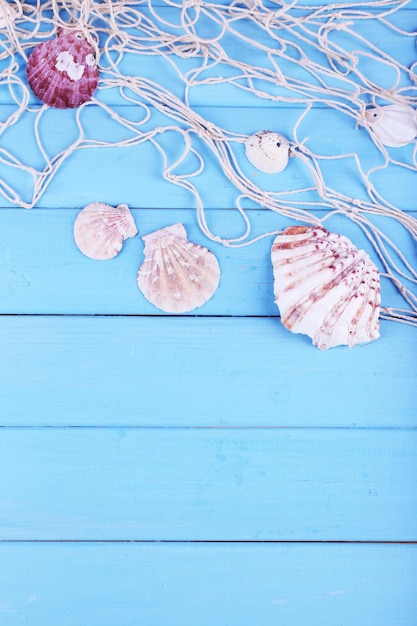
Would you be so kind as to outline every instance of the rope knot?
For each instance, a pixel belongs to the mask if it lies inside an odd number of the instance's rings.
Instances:
[[[358,214],[361,207],[361,201],[358,199],[351,199],[352,204],[346,208],[346,213],[349,214],[354,214],[354,215]]]
[[[200,8],[201,3],[200,0],[183,0],[182,6],[183,10],[186,10],[190,8]]]

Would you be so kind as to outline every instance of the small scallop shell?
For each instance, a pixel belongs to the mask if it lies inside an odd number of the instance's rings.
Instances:
[[[191,311],[197,307],[201,306],[212,297],[219,284],[220,270],[217,260],[213,253],[203,246],[193,243],[188,240],[183,224],[178,223],[144,236],[145,247],[144,249],[145,259],[139,270],[137,277],[138,286],[147,300],[163,311],[170,313],[182,313]]]
[[[283,325],[294,333],[303,333],[312,338],[314,345],[321,349],[325,349],[339,345],[346,345],[350,346],[375,340],[379,337],[380,287],[379,271],[364,251],[358,249],[344,236],[332,233],[320,227],[305,226],[289,227],[274,240],[271,253],[274,275],[274,292]]]
[[[125,240],[138,234],[137,228],[128,206],[124,204],[115,207],[100,202],[96,202],[86,206],[78,215],[74,223],[74,241],[82,253],[90,258],[97,260],[106,260],[115,257],[120,251]]]
[[[406,145],[412,141],[417,136],[417,116],[415,111],[410,107],[404,105],[395,104],[391,105],[378,106],[368,109],[365,113],[365,118],[368,125],[383,145],[390,147],[398,147]]]
[[[81,32],[62,30],[57,38],[39,44],[29,56],[26,71],[29,84],[36,96],[45,103],[52,107],[64,109],[77,107],[91,99],[98,85],[98,71],[93,48]]]
[[[246,155],[252,165],[261,171],[269,174],[281,172],[285,169],[288,163],[290,149],[290,145],[287,139],[281,135],[273,131],[263,130],[247,138],[245,143]]]

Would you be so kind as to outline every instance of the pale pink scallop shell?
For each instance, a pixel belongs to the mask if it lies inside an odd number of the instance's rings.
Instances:
[[[77,107],[91,99],[98,85],[98,70],[95,58],[94,49],[80,31],[61,30],[57,38],[41,43],[33,50],[28,59],[26,71],[29,84],[36,96],[45,103],[52,107],[63,109]]]
[[[115,207],[99,202],[88,204],[78,215],[74,223],[74,240],[77,246],[84,255],[96,260],[106,260],[115,257],[120,251],[125,240],[139,234],[132,215],[127,205],[123,204]]]
[[[273,244],[271,254],[274,276],[274,292],[283,325],[294,333],[303,333],[312,338],[314,345],[321,349],[342,345],[353,346],[357,344],[369,342],[379,337],[380,283],[378,270],[364,250],[358,250],[349,239],[341,235],[332,233],[318,226],[299,226],[287,228],[282,234],[277,236]]]
[[[202,305],[213,296],[218,287],[220,276],[220,269],[216,258],[212,252],[202,246],[189,241],[184,227],[182,223],[178,223],[144,236],[145,247],[144,249],[145,259],[138,272],[137,279],[138,285],[146,299],[164,312],[173,313],[183,313],[191,311]]]

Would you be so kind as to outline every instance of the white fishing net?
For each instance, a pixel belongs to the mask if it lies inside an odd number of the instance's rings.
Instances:
[[[385,275],[399,289],[406,303],[403,309],[384,307],[380,316],[417,325],[415,253],[405,253],[394,237],[390,222],[402,226],[398,241],[411,240],[413,250],[417,234],[417,221],[413,215],[417,162],[415,137],[407,145],[392,149],[383,143],[365,116],[370,107],[399,104],[415,116],[417,64],[413,62],[416,35],[407,16],[407,1],[385,0],[346,2],[314,6],[293,2],[258,1],[212,2],[205,0],[131,2],[127,0],[54,0],[21,2],[0,0],[0,101],[7,104],[1,123],[0,166],[0,193],[5,201],[28,209],[37,205],[62,164],[78,149],[128,148],[150,141],[162,156],[161,177],[192,195],[199,226],[208,238],[229,247],[241,247],[273,233],[252,234],[252,208],[268,209],[288,218],[288,223],[322,224],[337,213],[358,224],[377,253]],[[59,26],[82,31],[95,47],[100,75],[98,88],[92,100],[71,111],[74,127],[58,146],[45,145],[42,129],[48,122],[48,108],[30,93],[25,74],[26,60],[34,46],[55,36]],[[284,174],[255,175],[245,155],[245,142],[250,134],[269,129],[284,134],[291,144],[291,158]],[[227,236],[212,232],[207,215],[210,201],[199,187],[202,172],[216,166],[236,210],[242,215],[242,231]],[[241,120],[247,106],[246,133],[236,127],[237,119],[224,126],[215,121],[216,106],[208,118],[201,114],[202,104],[228,102],[241,106]],[[36,162],[29,162],[13,141],[13,129],[24,123],[29,127],[37,146]],[[100,109],[113,131],[107,135],[103,126],[98,137],[91,136],[87,114]],[[340,125],[340,137],[322,127],[323,109]],[[402,206],[398,206],[395,189],[386,186],[388,179],[402,185]],[[175,134],[177,153],[167,149],[168,140]],[[387,40],[398,54],[391,56],[383,46]],[[152,57],[152,70],[148,73],[143,58]],[[268,122],[260,119],[261,111],[270,112]],[[277,125],[271,128],[272,112]]]

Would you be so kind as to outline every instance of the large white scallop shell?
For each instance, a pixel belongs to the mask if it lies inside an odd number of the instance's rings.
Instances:
[[[137,277],[138,285],[143,294],[150,302],[163,311],[170,313],[181,313],[188,312],[202,305],[212,297],[219,284],[220,270],[217,260],[213,253],[203,246],[190,242],[187,238],[186,232],[182,223],[178,223],[144,236],[145,247],[144,249],[145,259],[139,270]]]
[[[388,147],[398,147],[406,145],[415,139],[417,132],[417,116],[415,110],[405,105],[394,104],[392,105],[377,106],[369,109],[365,112],[365,118],[368,125],[382,144]]]
[[[303,333],[312,338],[314,345],[321,349],[342,345],[350,346],[375,340],[379,337],[380,283],[378,269],[363,250],[358,250],[349,239],[341,235],[332,233],[323,228],[315,226],[298,226],[287,228],[282,234],[277,236],[273,244],[271,253],[274,276],[274,287],[275,301],[280,311],[282,324],[294,333]]]
[[[264,130],[256,133],[248,137],[245,142],[246,156],[252,165],[261,171],[269,174],[278,173],[284,170],[288,163],[290,151],[290,145],[287,139],[278,133],[272,131]]]
[[[106,260],[115,257],[120,251],[126,238],[137,236],[138,231],[132,215],[127,205],[123,204],[115,207],[99,202],[95,202],[88,205],[78,214],[74,224],[74,241],[81,252],[90,258],[97,260]]]

